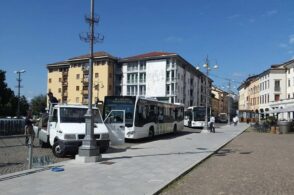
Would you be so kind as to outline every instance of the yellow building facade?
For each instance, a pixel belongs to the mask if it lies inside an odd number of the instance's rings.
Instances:
[[[88,69],[89,62],[89,55],[85,55],[72,58],[65,61],[47,65],[48,73],[48,93],[50,90],[60,103],[79,104],[88,104],[89,68]],[[104,101],[104,96],[115,95],[115,90],[119,84],[115,79],[119,71],[118,63],[116,58],[105,52],[94,52],[93,71],[93,78],[92,99],[92,103],[95,103],[97,100]]]

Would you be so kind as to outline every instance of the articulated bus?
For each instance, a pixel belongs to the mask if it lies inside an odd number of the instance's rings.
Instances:
[[[184,124],[185,126],[199,128],[203,128],[205,125],[205,119],[206,111],[206,107],[202,106],[193,106],[191,107],[187,107],[189,108],[185,111]],[[208,121],[210,117],[210,109],[208,106]]]
[[[103,117],[108,118],[111,111],[119,110],[123,110],[125,114],[125,126],[124,130],[125,138],[130,139],[136,139],[148,137],[153,137],[156,135],[179,131],[183,130],[184,126],[183,122],[184,118],[184,105],[180,104],[174,104],[157,101],[156,99],[151,99],[133,96],[106,96],[104,103]]]

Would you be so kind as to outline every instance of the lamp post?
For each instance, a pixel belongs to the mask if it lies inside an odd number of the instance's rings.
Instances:
[[[208,84],[209,72],[213,69],[218,69],[218,65],[216,64],[212,67],[211,67],[209,62],[208,55],[205,60],[205,64],[203,66],[205,69],[206,80],[205,81],[205,126],[202,132],[203,133],[209,133],[208,128],[208,103],[209,93],[210,95],[209,90],[210,88]],[[198,66],[195,68],[198,70],[201,68]]]
[[[92,97],[93,75],[93,61],[94,57],[93,52],[93,46],[95,38],[94,31],[94,25],[95,21],[94,14],[94,0],[91,0],[91,13],[89,21],[90,25],[90,32],[89,36],[90,48],[89,69],[89,75],[88,96],[88,109],[85,115],[86,128],[86,132],[84,140],[83,138],[82,146],[80,146],[78,155],[76,157],[77,160],[80,160],[87,163],[88,162],[96,162],[100,160],[101,159],[101,155],[98,147],[96,143],[96,139],[94,137],[94,124],[92,106]]]
[[[20,92],[21,84],[20,86],[21,80],[21,74],[26,72],[25,70],[21,70],[19,71],[14,71],[14,73],[18,74],[18,76],[16,80],[18,81],[18,87],[17,85],[18,91],[18,101],[17,114],[17,118],[20,118]]]

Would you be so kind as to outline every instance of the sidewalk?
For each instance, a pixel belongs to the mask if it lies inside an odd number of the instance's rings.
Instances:
[[[84,194],[154,194],[163,188],[168,184],[192,168],[197,164],[212,154],[221,147],[244,131],[249,125],[240,123],[237,127],[231,126],[227,126],[217,129],[215,134],[205,134],[193,133],[169,139],[164,139],[137,145],[126,150],[103,155],[103,160],[97,163],[81,164],[74,160],[66,161],[59,164],[65,169],[63,172],[53,172],[47,168],[31,174],[26,174],[30,171],[25,171],[13,174],[5,175],[0,177],[0,185],[1,193],[8,194]]]

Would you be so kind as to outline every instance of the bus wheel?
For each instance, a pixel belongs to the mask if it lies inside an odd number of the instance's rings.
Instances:
[[[176,134],[177,132],[177,125],[175,124],[173,128],[173,133]]]
[[[154,130],[152,126],[149,130],[149,137],[152,138],[154,137]]]

